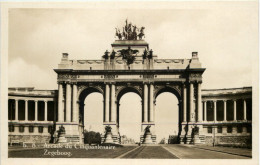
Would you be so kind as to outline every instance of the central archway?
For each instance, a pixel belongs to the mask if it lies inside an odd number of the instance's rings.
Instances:
[[[179,143],[180,136],[182,128],[182,124],[181,126],[183,115],[182,108],[181,91],[173,87],[166,86],[162,86],[155,91],[154,98],[156,104],[155,111],[155,126],[157,137],[157,142],[160,143],[160,142],[165,143]]]
[[[140,136],[142,117],[142,99],[141,94],[136,88],[132,87],[124,87],[118,91],[117,98],[117,124],[120,136],[120,143],[123,144],[138,142],[140,141]]]

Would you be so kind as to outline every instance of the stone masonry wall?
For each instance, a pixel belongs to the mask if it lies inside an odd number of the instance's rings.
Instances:
[[[20,142],[35,143],[49,143],[51,138],[51,136],[35,135],[9,135],[8,140],[9,144],[11,139],[12,141],[13,142]]]
[[[251,138],[250,136],[216,136],[215,139],[215,145],[222,146],[230,146],[243,147],[247,147],[251,148],[252,147],[252,143]],[[213,137],[211,136],[206,136],[205,139],[205,144],[210,145],[212,145],[213,141]]]

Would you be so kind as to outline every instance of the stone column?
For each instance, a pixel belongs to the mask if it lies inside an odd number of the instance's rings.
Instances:
[[[147,111],[148,113],[148,107],[147,102],[148,104],[148,98],[147,100],[148,96],[148,89],[147,84],[144,84],[144,93],[143,102],[144,106],[143,104],[144,110],[144,121],[142,122],[147,122],[148,120],[147,121],[148,116]]]
[[[72,122],[76,122],[77,120],[77,110],[78,112],[77,105],[77,86],[74,82],[73,87],[73,96],[72,101],[73,99],[72,106],[73,107],[72,112],[73,116],[72,117]]]
[[[201,83],[198,83],[197,94],[197,98],[198,96],[197,101],[198,107],[197,105],[198,109],[198,122],[202,122],[202,113],[201,98]]]
[[[110,89],[108,84],[106,84],[105,93],[105,122],[109,122],[109,93]]]
[[[207,101],[204,101],[204,121],[207,121]]]
[[[67,83],[66,86],[66,122],[71,122],[71,87],[70,83]]]
[[[111,122],[115,122],[116,120],[116,102],[115,99],[116,101],[115,96],[115,84],[112,84],[111,87]]]
[[[238,120],[236,118],[236,100],[234,100],[234,121]]]
[[[223,100],[224,102],[224,121],[227,121],[226,117],[226,113],[227,109],[226,110],[227,106],[226,104],[227,100]]]
[[[56,111],[56,101],[55,100],[53,101],[54,105],[54,109],[53,107],[54,111],[54,114],[53,112],[54,117],[53,121],[57,122],[56,121],[56,114],[57,116]]]
[[[187,91],[186,86],[187,85],[183,84],[183,122],[186,122],[187,120],[187,94],[186,96],[187,92],[186,94]]]
[[[242,116],[244,116],[244,120],[247,120],[247,112],[246,114],[247,110],[246,103],[246,99],[244,99],[243,102],[243,111],[244,115]]]
[[[242,133],[245,134],[247,133],[247,128],[248,127],[244,126],[242,128]]]
[[[45,107],[44,112],[44,117],[45,115],[44,120],[45,121],[47,121],[47,110],[48,112],[47,107],[48,103],[47,105],[48,101],[44,101],[45,105],[43,106]]]
[[[25,100],[25,121],[28,121],[28,100]]]
[[[59,87],[58,91],[59,89],[58,94],[58,122],[64,122],[64,112],[63,97],[63,87],[61,83],[59,83]]]
[[[16,99],[15,100],[15,120],[18,121],[18,101],[20,100]]]
[[[149,101],[150,106],[150,110],[149,108],[150,114],[150,118],[149,116],[150,122],[152,122],[154,121],[154,111],[153,113],[154,107],[154,99],[153,95],[154,91],[154,85],[152,84],[150,84],[150,92],[149,99],[150,103]]]
[[[155,121],[155,110],[156,104],[156,100],[154,100],[153,103],[153,118]]]
[[[35,100],[35,121],[38,121],[38,100]]]
[[[79,109],[80,111],[79,106],[80,108],[79,104],[79,100],[77,100],[76,109],[77,107],[76,116],[76,123],[79,123]]]
[[[195,120],[194,105],[193,106],[194,102],[194,88],[192,83],[190,81],[190,100],[189,101],[190,105],[189,109],[190,111],[190,122],[194,122]]]
[[[216,100],[212,101],[214,102],[214,122],[218,121],[217,120],[217,103],[216,105],[217,101]]]

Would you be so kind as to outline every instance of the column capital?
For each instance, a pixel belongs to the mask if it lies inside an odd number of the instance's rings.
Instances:
[[[34,102],[38,102],[38,100],[34,100]]]
[[[238,100],[236,99],[232,99],[232,101],[236,102]]]
[[[143,82],[143,85],[148,85],[150,83],[146,82]]]
[[[63,85],[64,83],[64,81],[58,81],[57,84],[59,85]]]
[[[30,100],[28,99],[24,99],[25,102],[28,102]]]
[[[227,99],[225,99],[221,101],[226,102],[227,102]]]
[[[70,85],[72,83],[69,81],[65,81],[65,82],[66,85]]]
[[[182,87],[184,88],[188,87],[187,86],[186,82],[182,82]]]
[[[200,85],[202,84],[202,81],[200,80],[196,80],[195,82]]]
[[[216,100],[211,100],[215,103],[218,101]]]
[[[77,82],[71,82],[72,85],[77,85],[79,83]]]
[[[44,100],[45,103],[49,102],[47,101],[49,100]]]

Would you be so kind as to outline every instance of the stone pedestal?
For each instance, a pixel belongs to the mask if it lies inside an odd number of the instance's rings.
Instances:
[[[110,132],[109,131],[105,137],[105,139],[104,143],[114,143],[112,136],[112,133]]]
[[[73,123],[68,124],[64,125],[66,124],[63,125],[63,123],[57,123],[56,126],[56,130],[59,130],[59,128],[61,125],[65,128],[66,132],[66,135],[64,135],[64,138],[66,138],[66,141],[70,143],[83,143],[80,138],[82,138],[79,136],[83,136],[84,139],[84,135],[79,135],[82,134],[82,130],[81,129],[77,124]]]
[[[151,133],[147,133],[144,138],[143,144],[153,144],[152,138],[152,134]]]
[[[194,144],[201,144],[201,139],[200,141],[199,135],[195,135],[193,141]]]
[[[65,137],[65,132],[60,132],[58,140],[58,143],[67,143],[67,139]]]

